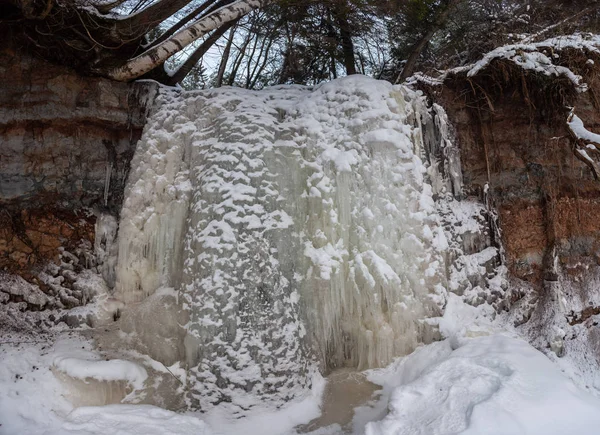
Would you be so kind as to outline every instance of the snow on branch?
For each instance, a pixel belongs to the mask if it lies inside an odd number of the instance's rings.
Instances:
[[[570,132],[572,133],[577,140],[582,140],[586,142],[590,142],[598,148],[600,148],[600,135],[589,131],[585,127],[583,122],[572,110],[567,121]]]
[[[271,0],[239,0],[216,10],[210,14],[200,19],[185,29],[178,32],[174,36],[160,44],[155,46],[129,61],[123,65],[108,72],[108,77],[120,81],[127,81],[135,79],[150,71],[165,61],[174,54],[180,51],[188,45],[203,36],[209,32],[245,15],[254,9],[265,7]]]
[[[592,132],[586,129],[582,120],[574,113],[574,109],[572,109],[567,119],[567,126],[571,135],[575,141],[575,144],[573,150],[576,156],[580,160],[590,167],[596,179],[600,179],[600,167],[597,161],[592,158],[589,154],[600,154],[600,135]]]

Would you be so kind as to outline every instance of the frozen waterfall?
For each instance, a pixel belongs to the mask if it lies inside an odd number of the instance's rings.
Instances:
[[[371,368],[387,365],[393,357],[411,352],[418,344],[434,340],[437,332],[434,320],[444,302],[446,269],[443,253],[447,244],[433,200],[433,191],[424,163],[423,123],[435,124],[425,108],[424,96],[400,86],[355,75],[313,88],[288,86],[255,91],[227,88],[189,93],[163,91],[134,156],[120,222],[116,296],[131,306],[172,292],[155,292],[162,288],[174,288],[177,295],[176,311],[158,309],[141,318],[135,328],[140,331],[151,330],[156,316],[178,315],[183,329],[179,349],[188,366],[189,405],[204,410],[226,401],[242,412],[262,401],[275,404],[306,394],[313,374],[337,367]]]

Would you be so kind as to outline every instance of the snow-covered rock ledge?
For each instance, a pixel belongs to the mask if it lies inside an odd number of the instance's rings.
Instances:
[[[447,78],[456,75],[463,75],[470,78],[482,73],[494,60],[508,60],[524,70],[550,77],[564,77],[570,82],[578,92],[585,92],[588,88],[581,75],[574,72],[567,66],[562,64],[561,54],[569,50],[576,50],[591,57],[586,62],[591,67],[596,63],[594,59],[600,57],[600,35],[576,33],[577,34],[554,37],[538,42],[532,42],[526,41],[499,47],[486,54],[478,61],[472,64],[446,70],[436,77],[418,73],[409,79],[409,83],[416,84],[420,83],[437,86],[442,85]]]
[[[139,389],[143,387],[144,382],[147,378],[147,373],[145,369],[139,365],[130,361],[116,359],[112,360],[93,360],[64,356],[54,358],[53,365],[55,369],[72,378],[86,381],[92,379],[99,382],[115,382],[124,381],[131,385],[134,389]]]

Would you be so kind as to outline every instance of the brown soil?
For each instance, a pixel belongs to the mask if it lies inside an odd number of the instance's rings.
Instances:
[[[365,374],[349,369],[339,369],[330,374],[327,378],[327,384],[325,393],[323,397],[322,412],[321,416],[299,429],[302,432],[309,432],[338,423],[345,430],[351,432],[352,420],[354,416],[354,408],[366,404],[380,387],[368,381]]]

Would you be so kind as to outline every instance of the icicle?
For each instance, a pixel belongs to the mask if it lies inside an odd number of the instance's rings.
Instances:
[[[107,162],[106,169],[105,181],[104,192],[104,204],[105,208],[108,204],[108,201],[110,189],[110,184],[113,166],[112,162],[108,163]]]
[[[494,205],[492,196],[490,191],[490,187],[488,183],[485,183],[483,190],[483,201],[486,210],[488,223],[492,233],[492,242],[498,249],[501,264],[506,264],[506,256],[504,247],[502,243],[502,236],[499,221],[499,217]]]
[[[100,273],[110,288],[114,288],[116,279],[115,275],[116,271],[117,257],[118,247],[116,242],[118,225],[116,218],[108,214],[102,214],[97,217],[95,228],[95,242],[94,251],[97,261]]]

